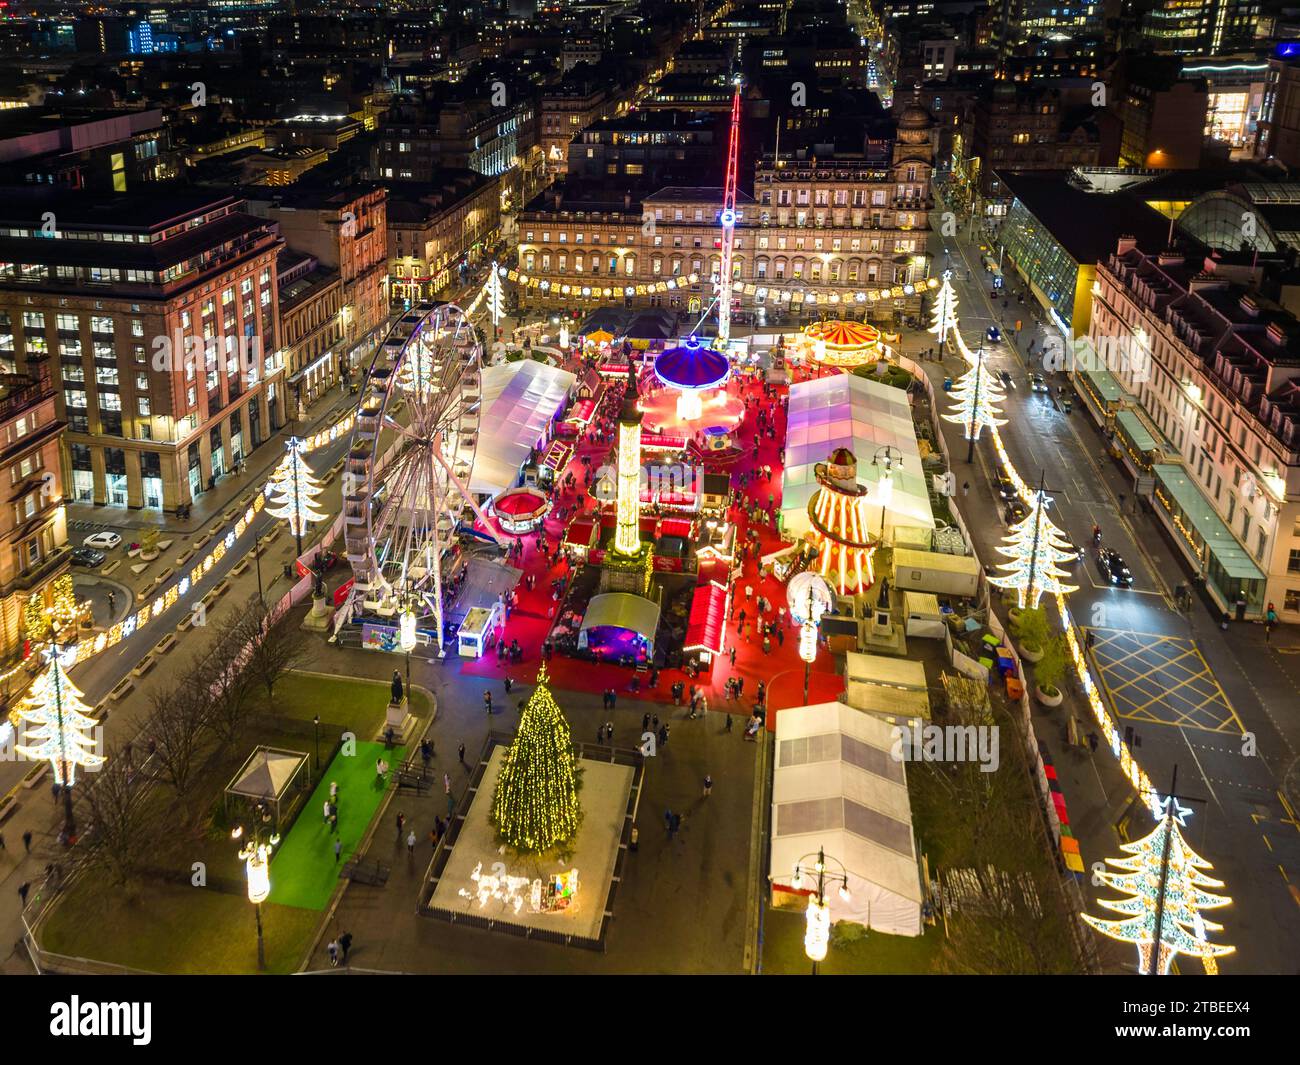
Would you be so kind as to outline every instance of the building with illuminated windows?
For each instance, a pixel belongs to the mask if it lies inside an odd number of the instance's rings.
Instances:
[[[1088,2],[1063,3],[1058,0],[995,0],[990,11],[991,42],[1001,55],[1010,55],[1022,46],[1034,42],[1068,42],[1078,53],[1100,54],[1103,44],[1104,4]]]
[[[921,293],[901,291],[927,277],[933,122],[928,112],[916,102],[899,115],[895,135],[854,152],[833,152],[815,157],[803,150],[762,155],[753,170],[754,195],[738,195],[733,279],[744,284],[746,311],[798,315],[812,312],[816,300],[839,304],[838,314],[893,324],[901,314],[919,314]],[[697,312],[711,300],[712,282],[721,266],[721,186],[669,185],[637,198],[570,195],[557,186],[520,214],[517,268],[537,284],[519,290],[524,306],[571,306],[576,299],[609,302],[608,287],[620,303]],[[898,286],[900,298],[880,301],[879,291]]]
[[[1218,56],[1253,47],[1260,12],[1260,0],[1159,0],[1152,6],[1146,5],[1138,26],[1138,46],[1150,51],[1200,57]]]
[[[55,383],[56,417],[65,423],[68,470],[64,489],[75,502],[166,511],[190,502],[252,453],[283,420],[282,364],[278,341],[277,255],[284,241],[264,219],[253,217],[239,198],[202,189],[103,198],[82,194],[7,196],[0,210],[0,261],[11,264],[0,271],[0,366],[36,377],[43,373]],[[58,240],[42,234],[43,219],[51,210],[58,221]],[[194,354],[185,360],[187,340]]]
[[[1165,242],[1144,245],[1126,237],[1098,264],[1088,341],[1091,349],[1104,355],[1125,340],[1123,356],[1087,360],[1085,371],[1111,389],[1115,446],[1192,571],[1204,578],[1204,587],[1222,610],[1258,619],[1272,603],[1282,621],[1300,624],[1300,358],[1300,322],[1259,292],[1259,278],[1250,256],[1207,256],[1188,245],[1156,252]]]
[[[22,648],[24,607],[29,599],[51,603],[53,582],[68,570],[69,558],[61,444],[65,424],[57,417],[55,388],[47,366],[41,366],[32,374],[10,378],[0,385],[0,474],[8,488],[8,504],[0,510],[0,660],[8,660]]]

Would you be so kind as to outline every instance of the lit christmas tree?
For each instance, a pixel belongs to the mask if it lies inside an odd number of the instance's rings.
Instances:
[[[958,302],[955,292],[950,282],[952,271],[948,270],[943,273],[943,280],[932,309],[932,323],[928,330],[937,337],[941,356],[944,345],[950,333],[956,329],[957,325],[956,309]]]
[[[303,456],[305,443],[295,436],[286,443],[288,453],[272,477],[270,485],[272,496],[271,504],[265,509],[274,516],[287,519],[291,531],[298,539],[299,554],[301,552],[301,538],[309,523],[325,520],[325,515],[316,509],[316,498],[324,489],[314,477]]]
[[[1073,560],[1076,555],[1061,531],[1046,515],[1046,507],[1051,499],[1040,489],[1035,495],[1027,517],[1012,527],[1005,543],[998,546],[997,550],[1012,560],[998,565],[1007,573],[989,578],[989,583],[997,587],[1018,590],[1020,608],[1036,608],[1043,593],[1068,594],[1078,589],[1062,580],[1069,575],[1059,567],[1061,563]]]
[[[992,429],[1006,424],[1005,420],[999,418],[997,405],[1004,399],[1004,392],[994,375],[984,367],[983,359],[979,357],[965,374],[954,385],[952,396],[958,403],[952,412],[943,416],[946,420],[965,426],[965,437],[969,440],[978,440],[984,427]]]
[[[17,708],[17,714],[28,726],[23,743],[15,747],[19,754],[35,761],[50,761],[55,783],[71,787],[75,783],[77,767],[95,770],[104,764],[104,758],[93,752],[95,741],[91,733],[97,723],[89,716],[90,709],[82,700],[82,693],[69,679],[57,653],[51,649],[49,665]]]
[[[493,324],[493,337],[496,338],[501,320],[505,315],[505,296],[498,265],[493,263],[485,286],[487,305],[487,309]]]
[[[1100,905],[1124,916],[1118,919],[1096,918],[1084,913],[1083,920],[1107,937],[1137,945],[1141,974],[1167,973],[1175,955],[1182,954],[1203,958],[1208,968],[1214,965],[1212,958],[1234,952],[1235,947],[1207,942],[1206,932],[1221,931],[1223,926],[1204,919],[1200,911],[1227,906],[1232,899],[1210,893],[1204,889],[1224,887],[1223,883],[1204,874],[1213,867],[1188,846],[1179,830],[1187,811],[1172,798],[1162,800],[1164,815],[1149,836],[1121,847],[1129,857],[1105,859],[1119,871],[1104,871],[1098,874],[1104,885],[1126,893],[1126,898],[1099,901]],[[1168,852],[1163,904],[1160,898],[1161,872],[1167,846]],[[1159,923],[1159,951],[1152,965]]]
[[[575,836],[582,818],[577,791],[576,765],[569,725],[548,687],[544,664],[538,675],[537,686],[522,710],[517,736],[504,756],[494,795],[490,818],[502,841],[521,852],[540,853]]]

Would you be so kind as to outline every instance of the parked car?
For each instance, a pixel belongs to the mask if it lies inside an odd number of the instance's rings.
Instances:
[[[92,548],[83,547],[75,549],[71,552],[70,559],[72,565],[86,567],[98,567],[104,563],[106,556],[103,552]]]
[[[117,533],[110,531],[102,531],[86,537],[83,541],[83,547],[105,550],[110,550],[117,547],[121,543],[122,537]]]
[[[1004,512],[1004,519],[1007,525],[1010,526],[1022,521],[1028,516],[1027,508],[1018,500],[1014,499],[1007,502]]]
[[[1133,582],[1133,575],[1124,562],[1123,558],[1113,549],[1099,548],[1096,553],[1096,562],[1101,576],[1109,584],[1121,587],[1130,587]]]
[[[1003,474],[999,473],[994,476],[993,484],[995,489],[1004,500],[1010,500],[1016,498],[1017,494],[1015,487],[1009,478]]]

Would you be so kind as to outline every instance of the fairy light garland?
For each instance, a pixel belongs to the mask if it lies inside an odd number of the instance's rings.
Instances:
[[[549,689],[547,672],[543,663],[534,690],[521,711],[518,731],[502,762],[492,802],[490,820],[504,843],[524,853],[540,853],[575,836],[582,818],[577,791],[576,763],[569,724]]]

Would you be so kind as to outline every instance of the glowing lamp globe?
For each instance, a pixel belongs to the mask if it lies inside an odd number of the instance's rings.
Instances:
[[[805,570],[793,576],[787,586],[787,605],[794,623],[801,625],[808,621],[817,622],[823,614],[831,610],[834,603],[833,591],[829,582],[817,572]]]
[[[829,906],[814,895],[810,897],[806,916],[805,947],[806,957],[815,962],[824,960],[827,955],[831,926]]]
[[[799,656],[805,663],[814,663],[817,653],[817,639],[818,629],[815,622],[808,620],[801,624],[799,646]]]
[[[412,609],[408,608],[402,612],[400,619],[400,632],[399,637],[401,650],[407,654],[417,647],[417,626],[416,617]]]
[[[246,859],[247,888],[249,901],[257,905],[266,900],[270,893],[269,856],[266,846],[259,846]]]

